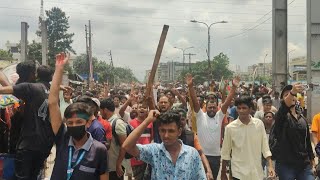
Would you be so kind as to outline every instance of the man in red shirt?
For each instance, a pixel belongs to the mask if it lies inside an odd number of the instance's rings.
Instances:
[[[144,174],[146,170],[147,164],[142,161],[132,158],[131,161],[131,165],[133,170],[133,174],[135,179],[142,179],[144,178]],[[138,104],[138,117],[134,119],[129,122],[130,124],[133,128],[136,128],[147,118],[148,114],[148,108],[147,106],[142,104]],[[153,130],[152,123],[150,123],[136,143],[144,145],[145,144],[150,144],[153,138]]]
[[[107,149],[109,150],[111,144],[112,136],[112,128],[110,122],[104,119],[99,115],[97,118],[97,120],[101,123],[104,128],[106,133],[106,137],[107,141],[105,145],[106,145]]]

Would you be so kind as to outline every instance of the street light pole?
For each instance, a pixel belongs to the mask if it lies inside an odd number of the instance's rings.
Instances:
[[[207,26],[208,32],[208,47],[207,51],[208,61],[208,71],[210,78],[211,76],[211,65],[210,58],[211,60],[210,53],[210,29],[212,25],[222,23],[227,23],[227,21],[222,21],[211,23],[209,26],[207,23],[195,20],[191,20],[190,22],[203,24]]]
[[[184,48],[175,47],[173,47],[182,51],[183,61],[183,73],[185,69],[185,51],[188,49],[195,48],[192,46],[187,48],[182,49]]]
[[[264,60],[263,69],[264,67],[264,74],[263,72],[264,75],[264,79],[265,77],[265,61],[268,54],[266,54]]]

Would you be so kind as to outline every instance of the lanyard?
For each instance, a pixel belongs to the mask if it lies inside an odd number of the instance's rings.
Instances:
[[[72,156],[73,152],[72,154],[72,148],[70,145],[69,150],[69,154],[68,163],[67,176],[67,180],[69,180],[71,177],[75,166],[76,166],[80,163],[83,158],[85,154],[85,150],[84,149],[76,162],[72,168],[71,166]]]

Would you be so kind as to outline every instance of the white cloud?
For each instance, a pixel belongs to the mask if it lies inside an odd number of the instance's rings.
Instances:
[[[203,25],[189,22],[193,19],[209,23],[225,20],[230,23],[214,25],[211,29],[211,57],[221,52],[225,53],[229,56],[231,63],[241,65],[242,69],[251,64],[263,61],[266,49],[270,53],[267,58],[271,59],[272,38],[271,29],[271,20],[251,31],[232,38],[224,39],[228,36],[238,34],[262,21],[255,22],[272,9],[271,0],[250,0],[210,1],[158,0],[110,0],[106,1],[96,0],[80,0],[76,1],[70,0],[51,0],[45,2],[45,9],[49,10],[52,6],[59,6],[70,18],[70,31],[75,33],[73,46],[78,54],[85,52],[84,26],[91,18],[93,33],[93,55],[102,60],[109,60],[107,52],[111,49],[114,55],[115,65],[130,67],[139,79],[143,79],[145,71],[151,68],[162,28],[165,23],[170,26],[161,61],[176,59],[181,61],[181,51],[173,48],[174,46],[185,47],[195,46],[195,48],[189,51],[198,55],[192,57],[193,61],[206,59],[207,39],[207,28]],[[15,0],[14,4],[9,0],[2,0],[0,4],[0,47],[4,47],[5,41],[20,41],[20,21],[26,21],[30,24],[29,35],[29,41],[36,39],[35,32],[38,27],[38,18],[40,11],[40,0]],[[290,7],[288,20],[289,24],[288,31],[289,49],[292,47],[297,49],[292,56],[305,54],[305,6],[303,0],[296,0]],[[269,13],[264,19],[271,17]]]

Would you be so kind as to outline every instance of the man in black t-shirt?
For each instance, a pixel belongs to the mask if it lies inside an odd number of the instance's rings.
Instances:
[[[0,94],[12,94],[25,102],[23,121],[21,127],[21,132],[17,143],[17,147],[15,163],[15,175],[16,179],[31,180],[36,179],[40,171],[43,167],[45,159],[47,158],[53,145],[54,139],[54,134],[51,128],[48,112],[48,97],[50,85],[49,84],[52,78],[53,71],[48,66],[40,66],[37,70],[39,82],[37,83],[23,83],[13,86],[0,87]]]
[[[9,153],[14,154],[16,153],[16,149],[17,145],[20,135],[22,122],[23,122],[24,114],[24,103],[22,100],[17,110],[13,115],[11,118],[10,139],[10,146]],[[16,72],[19,76],[19,78],[16,83],[16,85],[23,83],[31,83],[35,82],[36,78],[36,64],[32,61],[25,61],[18,64],[17,64],[16,68]],[[10,84],[6,85],[10,87]]]

